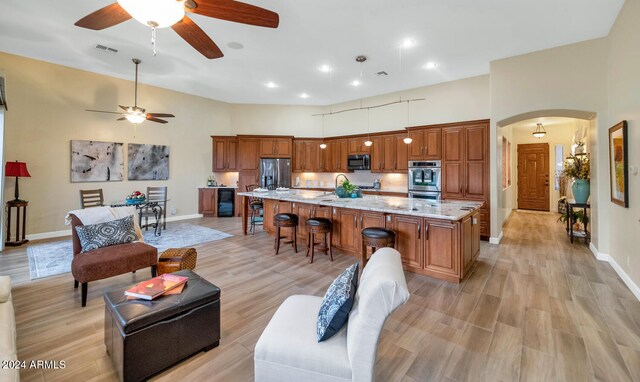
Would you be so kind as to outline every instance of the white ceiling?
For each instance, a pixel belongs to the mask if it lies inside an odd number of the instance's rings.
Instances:
[[[108,0],[1,0],[0,5],[0,51],[11,53],[121,78],[133,79],[133,67],[130,58],[142,58],[140,82],[214,99],[237,103],[325,105],[489,73],[489,61],[608,35],[624,0],[374,0],[250,0],[246,2],[275,11],[281,16],[279,29],[268,29],[191,15],[192,19],[220,46],[226,57],[208,61],[168,28],[159,30],[157,36],[158,56],[152,57],[149,28],[134,20],[100,31],[92,31],[72,25],[80,18],[112,2]],[[404,50],[400,61],[399,42],[406,38],[415,39],[417,46]],[[96,42],[118,49],[118,54],[104,53],[94,49]],[[317,70],[322,63],[334,67],[330,86],[329,75]],[[424,70],[423,64],[434,60],[439,66],[434,70]],[[242,50],[233,50],[226,45],[232,41],[245,45]],[[360,53],[369,58],[362,66],[354,61]],[[363,85],[354,87],[348,84],[360,76],[361,69]],[[271,80],[280,86],[272,90],[263,85]],[[374,76],[381,69],[390,73],[385,77]],[[302,91],[311,95],[307,100],[299,97]]]

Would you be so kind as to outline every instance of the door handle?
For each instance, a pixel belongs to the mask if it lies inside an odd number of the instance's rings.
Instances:
[[[360,227],[362,230],[363,226],[363,216],[361,216],[360,219]]]
[[[354,214],[354,227],[356,228],[358,227],[357,222],[357,218]]]
[[[421,223],[418,223],[418,239],[422,238],[421,237]]]
[[[425,224],[425,240],[428,240],[428,224]]]

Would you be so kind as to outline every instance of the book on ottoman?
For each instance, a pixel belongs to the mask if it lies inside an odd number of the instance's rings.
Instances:
[[[151,300],[185,283],[188,279],[188,277],[184,277],[171,274],[164,274],[139,283],[124,292],[128,296],[147,300]]]

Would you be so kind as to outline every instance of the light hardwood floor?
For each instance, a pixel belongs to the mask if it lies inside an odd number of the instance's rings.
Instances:
[[[504,238],[500,247],[483,243],[480,256],[471,275],[458,285],[408,273],[407,282],[412,295],[409,302],[392,315],[385,325],[378,350],[377,375],[380,381],[640,381],[640,304],[608,264],[596,261],[583,243],[569,243],[561,225],[552,214],[515,212],[504,229]],[[195,271],[222,288],[222,339],[219,347],[206,353],[200,353],[155,377],[159,381],[253,381],[253,348],[263,329],[281,302],[292,294],[322,295],[332,279],[356,259],[335,251],[333,264],[323,255],[309,265],[302,251],[295,255],[290,246],[283,246],[278,256],[273,255],[271,238],[258,228],[256,236],[242,236],[239,219],[221,219],[209,218],[191,222],[235,234],[232,238],[198,246],[198,265]],[[18,334],[19,359],[66,360],[65,370],[26,370],[21,373],[22,381],[115,381],[116,377],[103,344],[104,306],[101,293],[109,288],[120,288],[149,277],[148,271],[141,271],[89,284],[88,306],[81,309],[79,290],[74,290],[70,273],[30,282],[25,247],[5,250],[0,257],[0,274],[12,275]]]

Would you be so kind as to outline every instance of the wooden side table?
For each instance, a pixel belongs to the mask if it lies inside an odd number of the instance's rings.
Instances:
[[[26,231],[26,209],[28,205],[28,201],[18,200],[12,200],[6,202],[7,208],[7,215],[6,232],[7,232],[5,244],[7,246],[21,246],[29,241],[25,239]],[[16,207],[16,226],[16,234],[15,241],[11,241],[11,223],[12,209]],[[21,221],[21,210],[22,212],[22,236],[20,231]]]
[[[584,223],[584,236],[577,236],[573,229],[573,225],[575,222],[573,219],[573,208],[582,208],[585,217],[589,208],[590,210],[590,203],[578,203],[574,200],[568,200],[566,205],[567,207],[567,232],[570,237],[570,242],[573,243],[574,237],[581,237],[585,238],[587,245],[590,241],[590,233],[588,230],[588,220],[586,225]]]

